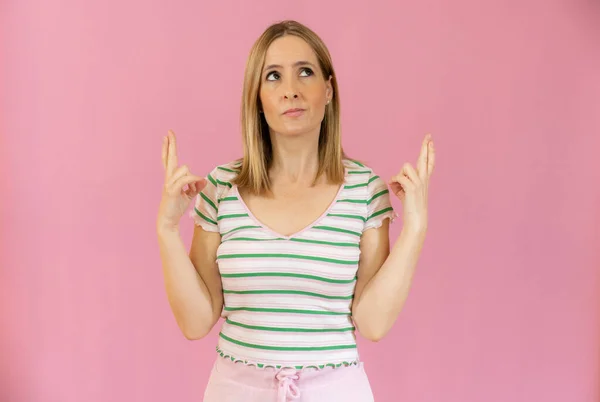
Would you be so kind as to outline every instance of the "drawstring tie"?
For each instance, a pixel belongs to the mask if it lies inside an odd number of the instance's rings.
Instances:
[[[279,382],[278,387],[278,402],[285,402],[289,399],[298,399],[300,396],[300,391],[295,382],[300,379],[297,371],[291,368],[284,368],[277,373],[276,378]]]

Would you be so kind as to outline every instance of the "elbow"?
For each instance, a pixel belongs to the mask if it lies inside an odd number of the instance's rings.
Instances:
[[[372,342],[378,342],[382,340],[386,335],[388,331],[378,330],[377,329],[361,330],[359,328],[359,333],[360,333],[362,337]]]
[[[211,332],[212,327],[208,327],[199,325],[193,326],[179,325],[180,329],[182,333],[186,339],[191,341],[195,340],[199,340],[207,336]]]
[[[385,336],[385,334],[381,333],[375,333],[377,334],[373,334],[369,335],[366,339],[372,342],[378,342],[382,340]]]
[[[195,332],[183,332],[184,337],[188,340],[192,341],[195,340],[199,340],[203,338],[207,335],[207,333]]]
[[[373,319],[367,320],[358,320],[354,319],[355,325],[360,335],[364,338],[372,342],[378,342],[382,340],[387,334],[389,330],[388,326],[383,323],[373,322]]]
[[[180,317],[177,319],[177,323],[182,333],[187,340],[199,340],[210,334],[219,318],[219,314],[213,311],[212,317],[203,317],[196,314],[192,316]]]

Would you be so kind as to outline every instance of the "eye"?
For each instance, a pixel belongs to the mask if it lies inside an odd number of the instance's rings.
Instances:
[[[266,80],[269,81],[274,81],[279,79],[280,77],[279,73],[275,71],[271,72],[269,72],[266,77]]]
[[[309,68],[305,67],[306,68],[302,68],[300,75],[305,77],[314,75],[314,72]]]

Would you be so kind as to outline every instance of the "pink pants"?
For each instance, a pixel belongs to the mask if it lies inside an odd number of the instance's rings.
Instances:
[[[373,402],[374,400],[369,381],[364,370],[363,364],[346,367],[317,369],[309,368],[304,370],[264,368],[257,368],[253,366],[247,366],[242,363],[234,363],[230,360],[218,356],[211,373],[204,397],[204,402],[316,402]]]

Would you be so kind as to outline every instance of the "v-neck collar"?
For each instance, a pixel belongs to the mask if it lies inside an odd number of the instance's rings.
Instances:
[[[259,226],[263,229],[270,232],[279,238],[288,240],[299,236],[314,227],[328,215],[338,201],[345,187],[347,180],[348,171],[347,167],[344,167],[344,181],[340,186],[332,202],[328,206],[325,211],[308,225],[293,234],[285,235],[279,233],[263,223],[254,215],[240,194],[237,184],[233,184],[233,189],[238,200],[250,218]]]

